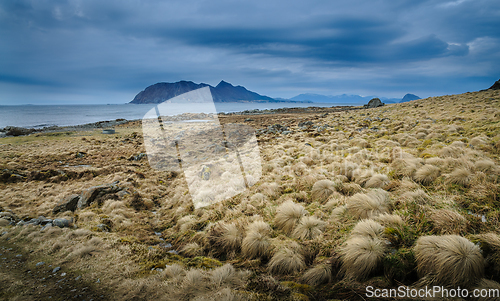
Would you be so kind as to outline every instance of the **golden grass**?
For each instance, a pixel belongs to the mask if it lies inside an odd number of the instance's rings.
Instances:
[[[379,267],[381,263],[387,248],[386,246],[386,242],[378,238],[372,238],[364,236],[353,236],[347,240],[341,251],[342,257],[342,268],[347,278],[351,278],[359,281],[363,281],[375,271]]]
[[[242,252],[244,256],[248,258],[265,257],[269,256],[272,249],[272,247],[269,235],[271,231],[270,226],[266,223],[262,221],[256,221],[248,226],[247,233],[245,237],[242,242]]]
[[[301,278],[301,281],[311,286],[315,286],[327,283],[331,281],[332,279],[332,272],[331,265],[327,263],[323,263],[325,264],[319,264],[311,268],[304,273]]]
[[[290,234],[303,216],[307,214],[307,213],[303,206],[299,204],[295,203],[291,201],[287,201],[280,205],[276,210],[275,225],[285,233]]]
[[[363,193],[358,193],[351,197],[347,201],[346,208],[349,213],[358,218],[362,219],[371,218],[384,213],[388,213],[390,208],[390,202],[388,194],[384,190],[377,189],[365,194]]]
[[[301,241],[306,240],[310,240],[315,239],[321,236],[323,232],[325,226],[325,222],[313,216],[303,216],[298,224],[295,228],[292,234],[293,237]]]
[[[452,287],[471,287],[478,283],[484,274],[484,259],[479,248],[467,239],[456,235],[444,235],[442,236],[423,236],[418,239],[414,248],[415,255],[418,273],[423,277],[425,277],[425,281],[434,284],[446,285]]]
[[[336,190],[336,185],[333,181],[327,180],[320,180],[315,183],[312,188],[311,194],[313,199],[321,203],[325,202]]]
[[[287,274],[293,274],[305,269],[306,265],[305,266],[304,256],[297,251],[295,247],[283,247],[278,250],[272,257],[269,262],[268,267],[268,271],[272,274],[280,275]]]
[[[465,233],[468,224],[467,219],[457,212],[452,210],[444,209],[438,209],[440,210],[435,210],[431,213],[430,218],[434,226],[435,230],[437,230],[438,234],[460,234]]]

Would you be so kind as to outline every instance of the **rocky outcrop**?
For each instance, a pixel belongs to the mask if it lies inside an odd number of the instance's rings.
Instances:
[[[1,132],[4,132],[6,136],[18,136],[27,135],[37,131],[37,130],[30,128],[26,128],[10,126],[8,126],[1,130]]]
[[[381,107],[379,106],[384,106],[385,104],[381,102],[382,101],[378,98],[374,98],[367,102],[369,103],[364,105],[364,108],[368,109],[372,108]]]
[[[56,214],[60,212],[71,211],[75,211],[77,207],[78,202],[80,199],[80,195],[74,194],[64,198],[55,206],[53,210],[53,214]]]
[[[118,181],[110,184],[107,184],[91,187],[87,189],[83,190],[77,203],[77,208],[80,209],[87,207],[95,201],[101,202],[103,197],[110,194],[114,194],[122,190],[123,188],[118,186]]]

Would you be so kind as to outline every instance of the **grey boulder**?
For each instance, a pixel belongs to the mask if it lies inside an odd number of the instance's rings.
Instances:
[[[364,105],[364,108],[374,108],[384,106],[385,104],[381,102],[382,101],[378,98],[374,98],[367,102],[369,103]]]

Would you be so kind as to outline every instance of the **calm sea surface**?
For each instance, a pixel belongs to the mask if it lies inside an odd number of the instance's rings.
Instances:
[[[122,118],[129,120],[138,119],[142,119],[147,112],[155,106],[154,104],[120,104],[118,105],[35,105],[13,106],[0,106],[0,128],[7,126],[11,126],[41,128],[47,126],[63,126],[76,125],[117,119]],[[215,105],[217,112],[238,112],[246,110],[258,109],[262,110],[267,109],[298,107],[329,107],[342,104],[322,103],[216,103]],[[169,106],[169,111],[167,115],[174,115],[186,112],[203,112],[203,110],[180,104],[173,104]]]

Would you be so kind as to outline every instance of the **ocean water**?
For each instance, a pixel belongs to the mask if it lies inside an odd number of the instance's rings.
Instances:
[[[13,126],[33,128],[41,128],[47,126],[64,126],[77,125],[102,121],[114,120],[122,118],[127,120],[142,119],[147,112],[156,106],[154,104],[120,104],[116,105],[34,105],[12,106],[0,106],[0,129],[9,126]],[[247,110],[260,109],[260,110],[269,109],[300,107],[329,107],[343,104],[321,103],[214,103],[218,113],[225,112],[239,112]],[[184,104],[170,104],[168,115],[175,115],[187,112],[196,113],[203,112],[203,108],[199,108]]]

